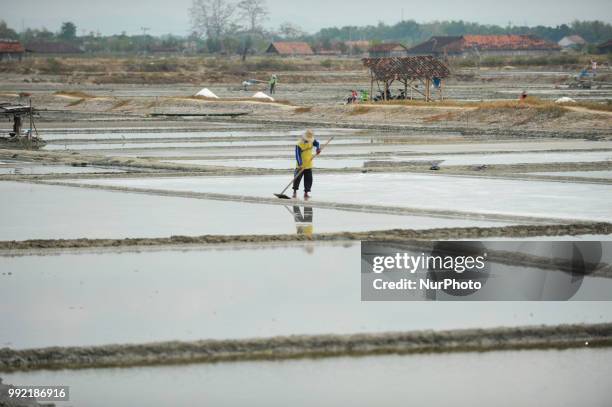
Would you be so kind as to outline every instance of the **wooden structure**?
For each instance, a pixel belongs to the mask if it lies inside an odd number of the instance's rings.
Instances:
[[[25,49],[19,41],[12,40],[8,40],[0,39],[0,61],[14,61],[12,60],[21,61],[23,58],[25,53]]]
[[[0,103],[0,117],[7,117],[13,120],[13,131],[8,135],[18,140],[21,136],[22,127],[25,120],[29,120],[29,124],[30,126],[25,137],[29,140],[33,139],[32,131],[36,131],[36,138],[40,139],[33,118],[36,113],[30,101],[29,105],[14,104],[8,103]]]
[[[443,83],[444,79],[450,76],[450,71],[446,65],[437,59],[431,56],[412,56],[410,57],[376,58],[366,58],[362,60],[364,65],[369,71],[371,80],[370,93],[370,101],[372,97],[375,81],[380,91],[382,86],[383,100],[387,100],[391,85],[395,81],[401,82],[404,86],[404,99],[412,99],[414,93],[422,95],[426,101],[432,101],[431,88],[434,83],[439,92],[439,99],[443,100]],[[423,87],[417,87],[419,83]],[[408,92],[410,89],[410,96]]]

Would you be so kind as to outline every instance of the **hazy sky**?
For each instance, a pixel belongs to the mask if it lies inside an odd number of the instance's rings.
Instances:
[[[271,15],[265,26],[276,27],[284,21],[294,22],[311,33],[323,27],[334,26],[375,24],[379,21],[394,23],[401,20],[402,12],[405,19],[414,19],[420,22],[456,19],[492,24],[501,24],[554,25],[571,21],[575,19],[588,20],[597,19],[612,23],[612,0],[432,0],[426,1],[392,0],[267,0]],[[36,28],[45,27],[56,32],[63,21],[74,21],[81,35],[81,29],[109,34],[125,31],[129,34],[141,32],[139,27],[150,27],[153,34],[171,33],[182,35],[189,33],[188,11],[192,0],[0,0],[0,19],[6,20],[10,27],[21,31],[22,26]]]

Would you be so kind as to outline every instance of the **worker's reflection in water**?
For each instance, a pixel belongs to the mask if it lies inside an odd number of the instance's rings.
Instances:
[[[298,235],[303,235],[310,239],[313,234],[313,207],[305,206],[302,213],[300,206],[294,204],[293,209],[294,218]],[[309,253],[314,253],[314,246],[310,245],[305,246],[305,250]]]

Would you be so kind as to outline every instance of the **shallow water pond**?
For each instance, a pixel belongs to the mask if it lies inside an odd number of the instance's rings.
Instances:
[[[126,172],[122,169],[93,166],[89,166],[83,167],[66,165],[46,164],[42,164],[31,162],[12,160],[5,160],[0,162],[0,174],[30,175],[61,174],[101,173],[109,173]]]
[[[121,369],[89,369],[3,374],[4,382],[22,385],[69,385],[71,401],[57,406],[130,407],[139,405],[152,407],[173,405],[186,406],[196,403],[205,405],[326,406],[350,405],[355,406],[401,406],[412,405],[437,407],[456,406],[492,406],[509,407],[537,405],[542,407],[607,406],[612,404],[608,381],[612,373],[612,349],[551,350],[386,356],[305,360],[243,362]]]
[[[4,326],[0,333],[0,347],[22,348],[120,343],[139,343],[159,341],[267,337],[280,335],[401,331],[574,323],[612,322],[612,309],[607,302],[362,302],[361,297],[361,252],[359,243],[308,243],[286,245],[229,245],[214,247],[143,248],[139,251],[83,250],[0,257],[0,319]],[[591,286],[610,287],[612,280],[594,279],[584,283]],[[565,278],[565,273],[550,270],[552,280],[541,280],[554,285],[557,278]]]
[[[167,237],[174,235],[197,236],[211,234],[215,235],[321,233],[326,232],[384,230],[398,228],[425,229],[441,227],[502,226],[509,223],[474,220],[353,212],[307,207],[302,202],[295,206],[288,200],[286,206],[197,199],[99,190],[83,188],[9,182],[0,182],[0,196],[11,198],[0,200],[0,240],[79,238]]]

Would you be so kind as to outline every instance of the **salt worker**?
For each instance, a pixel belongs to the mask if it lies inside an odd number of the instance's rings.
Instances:
[[[275,94],[277,82],[278,82],[278,79],[276,74],[273,74],[270,79],[269,82],[269,92],[271,95]]]
[[[296,199],[298,189],[299,189],[302,178],[304,178],[304,199],[307,200],[310,198],[309,192],[310,193],[313,181],[313,175],[312,171],[313,165],[312,161],[314,160],[313,149],[316,149],[316,156],[320,153],[320,142],[314,138],[314,134],[311,130],[307,130],[297,143],[295,149],[296,166],[295,175],[295,179],[293,185],[293,193],[292,197]]]

